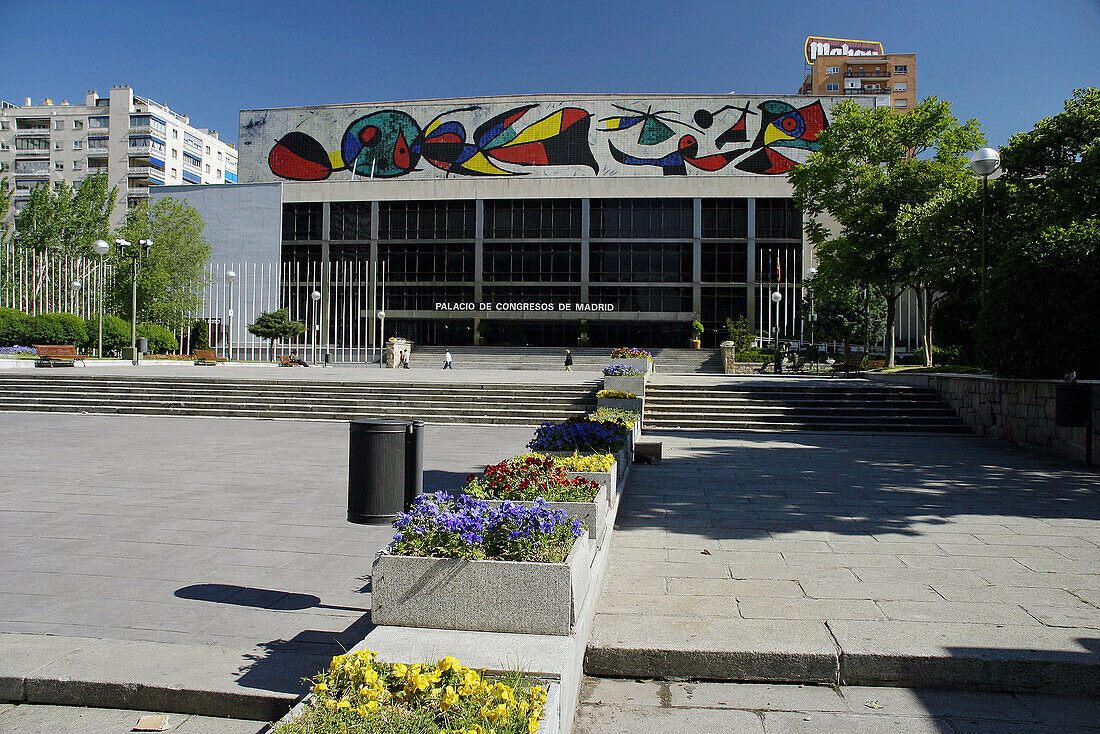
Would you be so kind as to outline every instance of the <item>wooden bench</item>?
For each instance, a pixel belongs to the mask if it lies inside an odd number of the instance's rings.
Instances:
[[[862,372],[861,365],[866,353],[859,351],[850,351],[844,360],[837,361],[831,365],[831,369],[834,373],[843,371],[846,378],[852,372]]]
[[[289,367],[293,366],[290,361],[289,355],[280,355],[279,358],[279,367]]]
[[[210,350],[195,349],[193,354],[194,364],[197,365],[215,365],[221,362],[227,361],[226,358],[218,357],[214,351]]]
[[[868,361],[868,369],[881,369],[885,368],[886,364],[886,359],[873,359]]]
[[[32,345],[36,351],[38,358],[35,362],[35,367],[57,367],[66,366],[71,367],[75,366],[75,361],[84,361],[88,355],[80,355],[74,345]]]

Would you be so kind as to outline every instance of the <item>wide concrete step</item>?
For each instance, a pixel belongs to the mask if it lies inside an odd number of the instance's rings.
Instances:
[[[923,425],[906,424],[895,422],[867,421],[834,421],[827,423],[816,423],[800,421],[770,422],[753,420],[741,421],[700,421],[685,420],[651,421],[647,418],[645,422],[645,432],[667,430],[706,430],[776,431],[867,432],[902,433],[967,434],[972,432],[964,425],[954,425],[946,423],[934,423]]]

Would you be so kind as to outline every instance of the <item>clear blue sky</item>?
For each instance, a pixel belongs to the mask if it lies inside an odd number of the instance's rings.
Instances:
[[[24,98],[79,101],[93,87],[103,95],[120,82],[191,117],[193,125],[218,129],[224,141],[236,142],[239,109],[447,97],[556,92],[794,93],[804,77],[803,41],[809,35],[884,41],[886,52],[917,53],[917,95],[950,99],[959,118],[978,118],[992,145],[1002,145],[1012,133],[1030,129],[1039,118],[1059,112],[1074,88],[1100,84],[1100,0],[962,0],[897,3],[838,0],[814,3],[579,0],[494,0],[437,2],[199,0],[192,2],[39,2],[0,0],[0,99],[22,105]]]

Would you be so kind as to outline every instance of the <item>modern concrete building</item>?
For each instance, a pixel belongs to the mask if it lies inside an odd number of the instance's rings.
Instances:
[[[814,59],[800,90],[799,94],[824,95],[888,95],[890,107],[902,113],[916,104],[916,67],[915,54],[880,54],[855,56],[833,55],[818,55]]]
[[[814,260],[785,173],[812,152],[838,98],[723,95],[542,95],[247,110],[239,118],[240,184],[222,193],[206,187],[163,187],[154,194],[183,197],[217,226],[208,232],[216,261],[243,273],[247,262],[277,263],[278,283],[256,286],[285,306],[341,361],[360,359],[378,344],[385,311],[384,335],[400,334],[422,344],[573,345],[586,335],[590,345],[688,346],[692,320],[702,321],[706,347],[724,338],[725,319],[743,315],[764,334],[776,326],[785,338],[799,338],[803,329],[800,283]],[[237,324],[244,322],[241,277],[233,295]],[[862,105],[882,104],[883,97],[851,96]],[[778,290],[784,296],[778,307],[770,296]]]
[[[215,184],[237,182],[237,152],[233,145],[220,141],[217,131],[193,128],[188,117],[175,112],[161,103],[135,95],[128,85],[112,87],[109,97],[101,98],[95,90],[89,91],[83,104],[55,103],[48,99],[34,105],[28,97],[22,107],[0,101],[0,177],[7,176],[14,187],[13,206],[10,212],[0,213],[0,221],[10,227],[15,213],[25,204],[32,189],[41,184],[59,186],[63,180],[75,186],[90,174],[106,172],[110,186],[118,188],[119,194],[112,218],[112,227],[123,223],[128,207],[149,197],[150,188],[167,184]]]

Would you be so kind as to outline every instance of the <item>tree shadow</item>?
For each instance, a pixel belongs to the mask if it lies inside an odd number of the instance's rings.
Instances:
[[[648,528],[690,533],[716,539],[760,538],[787,532],[818,531],[852,535],[898,534],[919,537],[924,526],[950,524],[953,517],[970,516],[1100,520],[1100,473],[987,439],[969,436],[751,432],[661,431],[646,438],[673,437],[689,441],[680,445],[687,456],[667,456],[660,465],[634,467],[617,520],[618,528]]]

